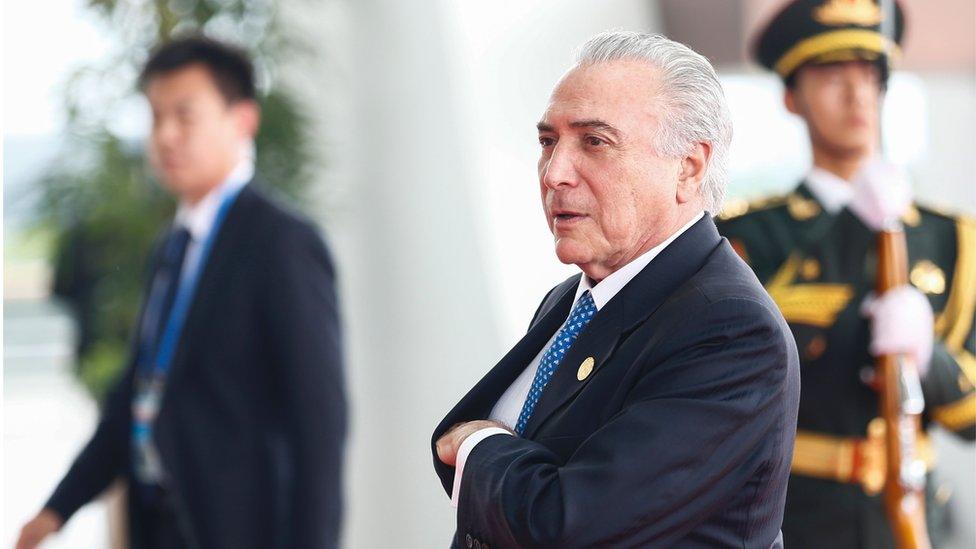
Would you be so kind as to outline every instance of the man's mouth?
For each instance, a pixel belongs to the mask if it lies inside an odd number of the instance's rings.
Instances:
[[[574,223],[580,221],[586,217],[584,214],[578,212],[568,211],[554,211],[553,216],[554,224],[559,225],[565,225]]]
[[[172,171],[177,170],[182,167],[182,162],[178,159],[174,157],[162,157],[160,163],[162,168],[167,171]]]

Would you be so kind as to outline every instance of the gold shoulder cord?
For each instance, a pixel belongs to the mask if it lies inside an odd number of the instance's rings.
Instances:
[[[935,328],[936,332],[944,341],[947,348],[953,353],[962,349],[966,338],[972,328],[973,318],[976,311],[976,220],[969,218],[959,218],[957,222],[957,259],[950,293],[946,307],[938,319]]]
[[[936,334],[943,339],[947,349],[957,361],[970,387],[976,384],[976,358],[964,347],[965,341],[971,331],[976,307],[976,220],[963,216],[957,220],[957,261],[947,305],[937,320],[935,327]],[[949,429],[956,430],[969,426],[976,420],[976,393],[970,393],[957,401],[934,409],[931,413],[933,419]],[[960,378],[961,389],[963,384]]]

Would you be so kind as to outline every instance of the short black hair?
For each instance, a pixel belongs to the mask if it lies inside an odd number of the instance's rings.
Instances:
[[[178,38],[159,45],[151,54],[140,74],[138,82],[140,90],[145,90],[151,78],[198,64],[203,65],[211,74],[218,89],[228,104],[244,100],[256,100],[256,89],[254,79],[254,68],[249,56],[244,50],[226,43],[202,36],[195,35]]]

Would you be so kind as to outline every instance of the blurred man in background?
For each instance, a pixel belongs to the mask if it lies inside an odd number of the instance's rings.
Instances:
[[[758,61],[784,79],[786,108],[803,119],[808,129],[814,165],[804,181],[789,194],[727,209],[719,228],[766,286],[790,324],[801,354],[802,390],[795,450],[783,529],[787,547],[883,548],[895,545],[881,496],[885,478],[884,423],[879,417],[878,393],[872,386],[874,356],[907,353],[919,365],[925,402],[924,427],[936,423],[966,439],[976,438],[974,310],[976,303],[976,224],[972,219],[945,214],[913,203],[907,175],[880,159],[880,114],[892,59],[903,34],[903,12],[893,1],[882,7],[873,1],[799,0],[788,3],[759,34],[755,51]],[[876,234],[885,227],[885,219],[901,219],[907,243],[911,284],[871,298],[877,267]],[[945,533],[945,505],[949,492],[929,473],[927,512],[930,536],[936,543]],[[928,438],[923,436],[916,442],[930,472],[934,462]]]
[[[129,545],[140,548],[258,548],[281,547],[328,548],[337,546],[341,509],[341,469],[346,421],[338,311],[332,261],[313,224],[266,197],[254,172],[252,143],[260,121],[252,65],[246,54],[228,45],[192,36],[160,46],[146,63],[139,82],[152,108],[153,123],[148,155],[161,182],[180,203],[173,224],[164,230],[152,255],[143,309],[136,327],[130,363],[106,402],[97,429],[39,514],[22,528],[18,548],[33,548],[120,476],[128,482]]]

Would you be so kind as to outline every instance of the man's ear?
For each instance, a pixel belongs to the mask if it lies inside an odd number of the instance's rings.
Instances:
[[[255,137],[258,131],[260,123],[260,108],[257,102],[253,100],[242,100],[237,102],[232,106],[239,130],[242,136],[249,138]]]
[[[793,88],[787,87],[784,92],[783,101],[785,108],[791,113],[796,115],[800,114],[797,107],[797,99]]]
[[[695,145],[689,154],[681,159],[681,171],[679,175],[676,196],[677,201],[682,204],[701,197],[701,186],[711,159],[712,147],[710,143],[699,142]]]

